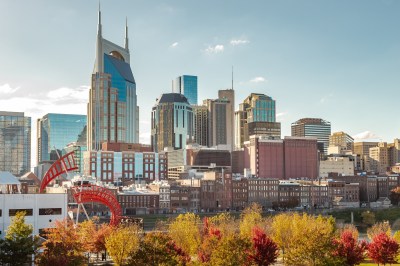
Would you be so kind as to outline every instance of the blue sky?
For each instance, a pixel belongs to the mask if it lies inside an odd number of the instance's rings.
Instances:
[[[332,122],[332,131],[344,131],[353,136],[391,141],[400,135],[398,98],[400,86],[400,1],[390,0],[358,0],[315,1],[309,0],[245,1],[112,1],[102,0],[101,5],[104,38],[123,45],[125,17],[128,17],[132,69],[136,80],[140,111],[140,141],[149,142],[150,128],[149,124],[151,108],[160,94],[171,91],[171,80],[182,74],[198,75],[199,79],[199,99],[216,98],[218,89],[230,88],[231,84],[231,66],[234,65],[234,88],[236,92],[236,105],[252,92],[264,93],[274,98],[277,103],[278,120],[282,122],[282,135],[290,135],[290,124],[301,117],[319,117]],[[85,114],[90,78],[94,65],[98,1],[46,1],[0,0],[0,110],[15,111],[24,111],[34,119],[51,112]],[[33,140],[37,137],[33,127]]]

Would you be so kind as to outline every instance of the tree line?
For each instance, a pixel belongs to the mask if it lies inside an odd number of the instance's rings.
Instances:
[[[227,213],[223,213],[201,219],[198,215],[192,213],[182,214],[168,221],[158,223],[155,230],[146,233],[136,224],[122,224],[115,227],[105,224],[99,224],[97,220],[91,220],[75,225],[69,220],[56,221],[53,228],[46,229],[45,240],[39,244],[39,238],[32,236],[32,227],[24,222],[24,213],[18,213],[7,230],[5,238],[0,241],[0,265],[21,265],[31,262],[34,254],[36,265],[88,265],[91,258],[111,258],[115,265],[248,265],[267,266],[279,261],[286,265],[357,265],[367,259],[379,264],[395,263],[400,257],[399,251],[400,233],[391,231],[389,223],[376,223],[367,230],[369,241],[359,239],[358,229],[351,225],[338,229],[333,218],[299,213],[284,213],[269,217],[262,217],[260,205],[253,204],[242,212],[240,218],[236,218]]]

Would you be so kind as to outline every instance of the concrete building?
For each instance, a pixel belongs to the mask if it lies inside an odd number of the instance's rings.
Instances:
[[[50,228],[54,226],[53,222],[56,220],[64,220],[67,216],[67,194],[63,193],[55,194],[21,194],[21,184],[14,175],[8,172],[0,172],[0,238],[4,238],[5,232],[10,224],[13,217],[15,216],[17,212],[25,211],[25,222],[33,226],[33,234],[37,235],[43,231],[43,229]]]
[[[0,171],[7,171],[17,176],[21,176],[30,171],[31,161],[31,118],[25,116],[23,112],[14,112],[0,111]]]
[[[232,151],[234,149],[235,141],[235,92],[232,87],[231,89],[226,89],[218,90],[218,99],[224,99],[228,101],[229,101],[231,110],[230,109],[229,115],[226,120],[231,120],[227,123],[228,129],[228,131],[232,131],[232,135],[230,139],[229,138],[230,143],[228,143],[230,146]]]
[[[327,159],[319,162],[319,177],[324,177],[324,178],[328,177],[330,173],[336,173],[340,175],[350,176],[354,175],[354,160],[352,156],[328,156]]]
[[[161,95],[152,109],[151,118],[151,143],[153,151],[157,152],[162,151],[166,148],[171,147],[174,149],[181,149],[185,148],[186,144],[192,143],[194,139],[193,138],[194,131],[193,126],[193,111],[185,96],[177,93],[167,93]]]
[[[353,150],[353,146],[354,140],[351,136],[346,133],[342,131],[340,132],[335,132],[330,136],[329,137],[329,147],[333,146],[337,146],[340,147],[340,150],[351,151]]]
[[[400,162],[400,139],[394,139],[393,143],[389,143],[388,146],[389,166],[393,166]]]
[[[252,93],[239,105],[239,110],[235,112],[235,123],[236,127],[235,134],[235,149],[243,148],[244,142],[249,140],[249,137],[253,135],[262,136],[271,136],[277,138],[281,138],[281,124],[276,122],[276,113],[275,100],[265,94]]]
[[[120,181],[124,182],[127,181],[132,181],[139,182],[144,181],[147,183],[158,180],[162,180],[167,178],[167,157],[165,153],[143,152],[131,152],[95,151],[86,151],[84,154],[84,175],[96,177],[100,181],[107,182],[105,183]]]
[[[386,142],[380,142],[377,147],[373,147],[369,149],[369,159],[370,157],[368,170],[377,173],[381,174],[385,174],[389,169],[389,150],[388,146]]]
[[[128,34],[128,25],[125,26],[125,38],[124,47],[118,45],[103,38],[102,32],[101,13],[99,9],[98,18],[98,26],[96,44],[96,56],[94,68],[91,80],[91,86],[89,94],[88,112],[87,140],[88,150],[100,150],[102,142],[114,142],[139,143],[139,108],[137,104],[136,83],[130,65],[130,56]]]
[[[172,92],[174,93],[178,93],[184,95],[187,99],[190,105],[197,105],[198,103],[198,78],[197,76],[187,75],[183,75],[176,78],[176,79],[172,81]]]
[[[318,148],[321,154],[327,155],[328,148],[329,144],[329,138],[331,134],[331,123],[322,119],[318,118],[303,118],[291,124],[291,136],[296,137],[316,137],[318,140]]]

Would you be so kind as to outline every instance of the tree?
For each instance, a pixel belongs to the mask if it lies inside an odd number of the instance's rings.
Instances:
[[[344,230],[341,234],[339,239],[334,239],[333,242],[335,249],[333,252],[333,256],[341,259],[342,265],[347,265],[351,266],[356,265],[360,263],[364,260],[365,254],[365,250],[366,252],[368,246],[366,241],[358,242],[356,237],[354,237],[354,232],[350,230]]]
[[[390,199],[392,204],[396,206],[399,204],[400,198],[400,187],[397,187],[393,189],[390,192],[389,199]]]
[[[174,220],[170,223],[169,228],[169,232],[170,236],[174,242],[177,246],[182,248],[184,251],[192,256],[196,255],[201,242],[201,238],[199,226],[201,223],[200,217],[192,213],[187,213],[185,214],[181,214]]]
[[[165,233],[159,232],[150,232],[141,240],[139,249],[134,252],[129,258],[128,265],[162,265],[166,266],[185,265],[190,261],[190,257],[186,254],[179,250],[169,235]]]
[[[4,240],[0,239],[0,264],[23,265],[32,261],[32,255],[36,253],[38,245],[38,238],[32,235],[33,229],[32,225],[25,224],[25,212],[17,212],[7,230],[6,235]]]
[[[333,217],[328,218],[320,216],[316,217],[306,214],[300,215],[296,213],[294,214],[282,214],[275,217],[272,225],[274,228],[274,233],[273,238],[282,250],[284,247],[285,255],[285,263],[289,265],[326,265],[332,258],[331,253],[333,249],[333,245],[332,241],[335,234],[335,225]]]
[[[229,235],[222,238],[214,251],[211,255],[209,265],[218,266],[222,266],[226,265],[237,266],[246,265],[248,261],[247,253],[251,246],[250,241],[245,237],[236,234],[234,235]]]
[[[388,221],[384,221],[386,222],[382,222],[374,224],[372,227],[368,228],[367,233],[369,239],[371,240],[377,235],[381,233],[385,233],[389,236],[391,236],[391,229],[390,225]]]
[[[53,228],[46,229],[45,232],[47,240],[42,244],[43,253],[40,254],[37,259],[37,265],[55,265],[59,266],[74,265],[84,265],[85,263],[84,251],[82,242],[80,240],[79,235],[76,229],[73,224],[71,220],[65,220],[61,221],[56,221]]]
[[[121,225],[114,228],[110,234],[105,238],[105,245],[108,252],[112,258],[115,264],[119,266],[124,264],[132,253],[134,253],[139,247],[139,233],[141,233],[141,229],[136,225]]]
[[[249,260],[253,262],[256,266],[266,266],[271,265],[276,262],[279,254],[279,249],[276,243],[270,238],[258,227],[253,227],[252,249],[248,253]]]
[[[221,234],[226,236],[227,235],[236,233],[237,229],[238,229],[238,225],[237,221],[235,221],[234,217],[228,213],[223,212],[216,215],[208,218],[208,221],[210,225],[212,225],[213,228],[218,229],[221,233]]]
[[[262,209],[260,205],[256,203],[252,203],[251,205],[244,210],[241,214],[239,227],[240,229],[240,235],[246,237],[250,240],[252,236],[252,228],[255,226],[260,226],[263,220],[261,215]]]
[[[374,223],[375,225],[375,214],[373,212],[369,211],[364,211],[363,213],[362,211],[361,217],[362,215],[363,222],[365,225],[372,226]]]
[[[210,221],[209,220],[206,216],[203,220],[203,240],[198,252],[198,258],[202,263],[206,263],[210,261],[212,253],[217,247],[222,237],[221,231],[208,222]],[[232,234],[227,234],[230,235]]]
[[[395,258],[397,253],[399,249],[399,245],[394,239],[389,237],[386,233],[380,233],[374,237],[371,243],[369,244],[368,249],[368,256],[375,262],[379,264],[395,263],[396,262]]]

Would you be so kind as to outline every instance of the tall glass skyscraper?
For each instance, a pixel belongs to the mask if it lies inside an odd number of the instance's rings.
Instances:
[[[96,47],[96,57],[94,69],[92,76],[92,83],[89,95],[88,114],[88,125],[87,140],[88,150],[100,150],[103,142],[111,142],[139,143],[139,109],[137,105],[136,84],[130,65],[130,56],[128,38],[128,28],[126,24],[125,29],[125,41],[124,48],[107,40],[102,37],[101,13],[99,9],[98,19],[99,17]]]
[[[7,171],[17,176],[21,176],[30,171],[31,157],[31,117],[25,117],[23,112],[10,112],[0,111],[0,171]]]
[[[59,155],[61,156],[66,145],[72,142],[78,142],[83,136],[86,136],[87,115],[63,114],[50,113],[37,120],[37,162],[38,164],[45,161],[56,161]]]
[[[318,140],[318,148],[321,153],[322,154],[326,155],[328,150],[329,142],[329,138],[331,134],[331,123],[322,119],[318,118],[303,118],[291,124],[291,135],[297,137],[316,137]]]
[[[174,93],[178,93],[183,94],[191,105],[197,105],[198,103],[198,80],[197,76],[185,75],[177,77],[175,80],[172,81],[172,89]]]

